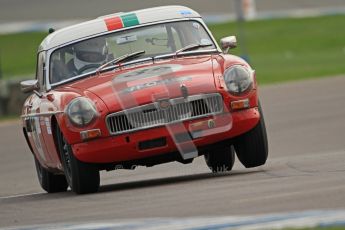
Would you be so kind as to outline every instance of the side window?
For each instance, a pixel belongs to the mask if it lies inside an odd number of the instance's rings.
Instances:
[[[58,82],[69,78],[75,76],[68,67],[70,62],[73,60],[72,47],[73,46],[67,46],[65,47],[53,52],[53,53],[50,57],[50,71],[49,73],[50,83],[56,83]]]
[[[200,23],[191,21],[181,24],[183,23],[176,23],[174,26],[179,36],[180,40],[181,43],[183,47],[188,45],[191,44],[213,44],[213,42],[211,41],[209,36],[204,28]],[[208,49],[211,47],[207,47],[204,49]]]
[[[168,45],[173,48],[172,51],[175,51],[182,48],[181,38],[179,33],[178,32],[175,27],[171,26],[170,26],[167,28],[168,32],[168,37],[169,37],[168,41]]]
[[[43,90],[45,85],[45,52],[43,51],[38,54],[37,62],[36,73],[36,79],[38,80],[40,87],[41,90]]]

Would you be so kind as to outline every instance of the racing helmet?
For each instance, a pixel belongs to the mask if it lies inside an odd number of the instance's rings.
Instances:
[[[74,57],[75,55],[74,62],[75,66],[78,70],[84,66],[91,64],[102,64],[107,59],[108,51],[107,44],[105,38],[99,37],[100,38],[95,38],[80,42],[74,46]]]

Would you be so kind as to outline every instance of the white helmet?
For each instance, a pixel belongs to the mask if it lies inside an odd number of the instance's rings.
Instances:
[[[91,64],[101,64],[106,60],[108,52],[107,46],[106,42],[104,38],[99,37],[99,38],[90,39],[79,43],[74,46],[74,56],[75,54],[74,63],[76,68],[79,69],[83,67],[84,66]]]

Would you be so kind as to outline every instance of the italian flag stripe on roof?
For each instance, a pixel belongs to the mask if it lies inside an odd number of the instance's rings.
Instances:
[[[130,13],[132,14],[128,14],[121,16],[122,21],[124,25],[124,27],[128,27],[138,25],[139,23],[139,21],[137,15],[134,13]]]
[[[140,24],[137,15],[134,13],[129,13],[131,14],[126,14],[119,16],[109,18],[105,19],[105,21],[108,31],[110,31],[127,27],[135,26]]]

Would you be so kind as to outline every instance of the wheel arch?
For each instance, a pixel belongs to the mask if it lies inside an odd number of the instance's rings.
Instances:
[[[59,149],[57,141],[58,141],[57,138],[57,133],[58,125],[59,127],[58,121],[55,115],[54,114],[51,118],[51,125],[53,138],[54,142],[54,146],[56,151],[55,151],[59,160],[60,160],[60,164],[61,162],[61,157],[59,153]]]
[[[29,138],[25,127],[23,127],[23,133],[28,146],[29,146],[29,148],[32,154],[35,155],[33,149],[29,140]]]

